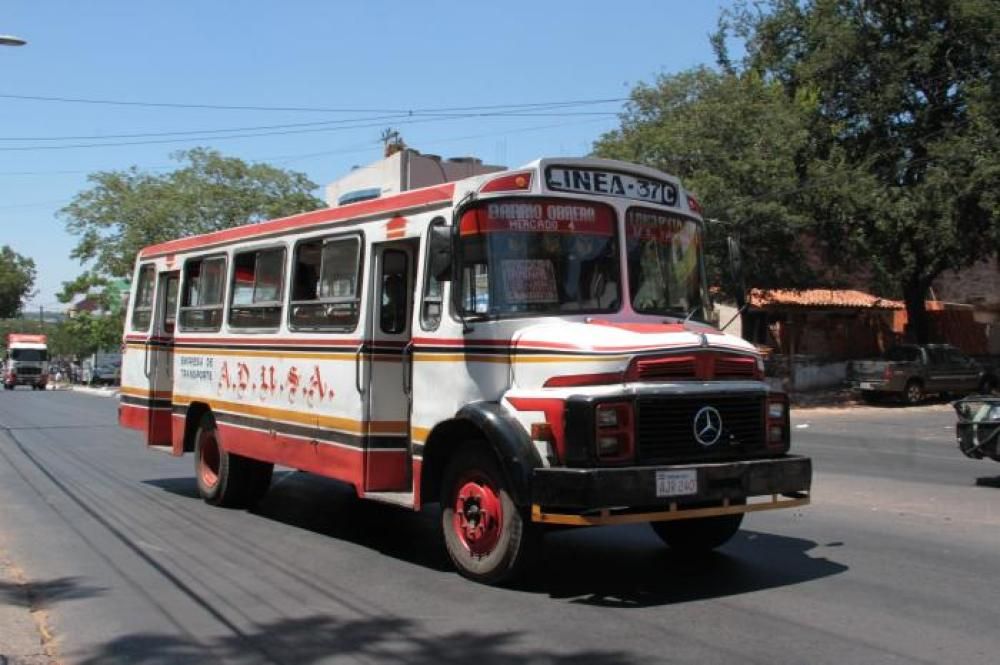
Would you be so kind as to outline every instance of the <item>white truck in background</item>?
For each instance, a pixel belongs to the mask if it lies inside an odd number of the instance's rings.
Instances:
[[[49,358],[46,335],[36,334],[21,334],[13,333],[8,335],[6,361],[4,366],[3,377],[4,388],[11,391],[18,385],[30,385],[33,390],[45,390],[49,376]]]

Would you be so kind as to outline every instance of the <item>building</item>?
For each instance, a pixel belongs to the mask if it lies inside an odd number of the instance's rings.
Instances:
[[[949,271],[943,274],[933,284],[933,295],[942,301],[965,304],[971,309],[971,320],[982,327],[986,340],[986,349],[988,354],[1000,357],[1000,255],[993,258],[979,262],[969,268],[959,271]]]
[[[487,165],[475,157],[456,157],[444,159],[436,155],[423,154],[411,148],[400,146],[394,150],[391,144],[387,149],[387,157],[366,166],[356,167],[348,174],[324,187],[326,203],[331,207],[377,198],[409,190],[458,180],[477,175],[506,170],[505,166]]]

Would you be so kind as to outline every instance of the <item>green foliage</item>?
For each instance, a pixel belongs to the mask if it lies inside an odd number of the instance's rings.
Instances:
[[[818,154],[842,154],[853,194],[846,220],[851,253],[870,261],[878,283],[904,295],[917,338],[926,341],[927,331],[923,303],[932,281],[946,269],[959,269],[996,252],[1000,238],[998,195],[1000,182],[1000,89],[995,78],[1000,66],[1000,3],[995,0],[930,0],[908,3],[885,0],[772,0],[762,12],[744,3],[724,16],[721,32],[745,38],[748,52],[741,68],[780,84],[791,99],[807,88],[819,93],[811,131]]]
[[[810,264],[799,238],[814,225],[811,209],[814,200],[826,191],[810,192],[802,186],[815,160],[808,122],[816,107],[816,95],[805,91],[789,99],[781,86],[750,71],[738,74],[701,68],[658,78],[654,85],[640,85],[633,91],[619,130],[604,135],[595,145],[595,155],[646,164],[681,177],[688,189],[697,193],[707,218],[723,222],[709,227],[709,259],[724,257],[724,239],[727,234],[739,235],[744,246],[747,271],[754,286],[808,285],[822,280]]]
[[[91,282],[104,276],[127,277],[132,274],[137,253],[145,246],[184,236],[204,233],[315,209],[324,204],[310,193],[317,187],[301,173],[286,171],[264,164],[249,164],[239,159],[226,157],[212,150],[195,149],[174,154],[185,165],[167,174],[145,173],[133,167],[126,171],[99,172],[88,176],[92,187],[80,193],[61,212],[69,232],[80,237],[71,256],[93,266],[90,275],[81,276],[81,283],[64,285],[63,297],[71,298],[81,286],[94,286]]]
[[[702,197],[708,217],[720,217],[744,237],[752,284],[798,287],[837,282],[862,266],[879,292],[904,296],[917,339],[927,340],[924,298],[933,280],[945,270],[961,268],[997,252],[1000,234],[1000,89],[995,76],[1000,67],[1000,2],[996,0],[927,0],[903,4],[895,0],[771,0],[767,2],[741,2],[722,14],[719,31],[711,38],[720,70],[699,69],[659,78],[654,85],[638,85],[623,116],[621,128],[602,137],[594,147],[598,155],[646,163],[678,175]],[[743,42],[746,56],[736,61],[726,49],[734,38]],[[835,271],[822,272],[808,254],[825,257]]]
[[[31,296],[36,274],[35,265],[32,259],[22,256],[6,245],[0,248],[0,318],[7,318],[16,316],[20,311],[26,299]]]
[[[55,326],[48,326],[44,332],[48,334],[50,351],[53,355],[83,358],[99,351],[117,350],[121,344],[124,321],[124,312],[96,316],[82,311],[75,316],[64,320]]]

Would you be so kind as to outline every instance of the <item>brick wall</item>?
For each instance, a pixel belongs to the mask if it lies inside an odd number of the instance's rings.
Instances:
[[[1000,311],[1000,262],[995,258],[980,262],[969,268],[958,272],[949,271],[941,275],[934,283],[933,288],[938,299],[946,301],[972,304],[982,308]]]

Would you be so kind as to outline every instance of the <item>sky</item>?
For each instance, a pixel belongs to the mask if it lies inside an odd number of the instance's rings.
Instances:
[[[395,128],[411,148],[445,157],[470,155],[512,168],[542,156],[586,156],[599,135],[616,127],[624,99],[636,84],[714,61],[707,36],[714,30],[723,0],[660,0],[491,2],[358,0],[354,2],[279,0],[137,2],[133,0],[4,0],[0,2],[0,33],[26,39],[24,47],[0,46],[0,241],[37,263],[36,293],[25,309],[61,309],[55,293],[86,267],[69,256],[77,240],[58,211],[88,187],[87,174],[135,167],[160,174],[177,167],[173,152],[200,146],[216,149],[225,155],[305,173],[320,188],[352,169],[381,158],[380,133]]]

